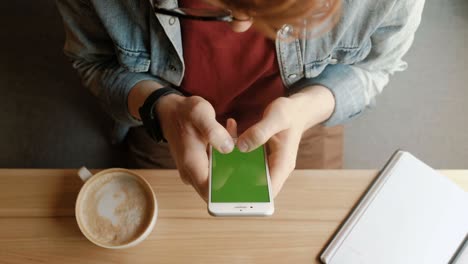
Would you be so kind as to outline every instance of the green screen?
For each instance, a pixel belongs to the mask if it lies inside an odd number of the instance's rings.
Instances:
[[[269,202],[269,198],[266,168],[264,154],[263,146],[248,153],[242,153],[236,147],[230,154],[222,154],[213,148],[212,151],[212,171],[211,194],[211,202]]]

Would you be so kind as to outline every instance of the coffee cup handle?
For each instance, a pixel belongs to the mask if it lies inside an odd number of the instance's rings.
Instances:
[[[84,183],[85,182],[92,176],[94,175],[84,166],[82,167],[78,170],[78,175],[81,179]]]

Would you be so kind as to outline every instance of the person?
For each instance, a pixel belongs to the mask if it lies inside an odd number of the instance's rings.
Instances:
[[[242,151],[247,152],[267,143],[272,187],[275,197],[294,168],[341,168],[343,152],[343,124],[357,116],[374,104],[376,95],[380,93],[392,74],[405,69],[407,64],[401,59],[410,47],[421,19],[424,0],[364,0],[360,1],[320,0],[178,0],[118,0],[112,1],[86,0],[56,0],[65,26],[66,39],[64,51],[83,80],[83,86],[87,86],[117,123],[113,134],[114,140],[127,142],[133,166],[145,168],[178,168],[182,180],[193,187],[206,200],[207,194],[209,160],[206,148],[211,145],[222,153],[230,153],[236,145]]]

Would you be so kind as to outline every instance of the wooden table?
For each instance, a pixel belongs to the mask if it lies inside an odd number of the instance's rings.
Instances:
[[[318,255],[330,237],[378,172],[364,170],[356,171],[295,171],[275,201],[277,210],[272,218],[215,218],[208,215],[205,204],[190,187],[183,184],[175,171],[142,170],[136,171],[150,182],[156,194],[159,205],[159,216],[155,229],[146,241],[133,248],[121,250],[112,250],[100,248],[88,241],[79,230],[74,217],[74,203],[82,183],[76,175],[76,170],[20,170],[0,169],[0,263],[175,263],[179,264],[190,263],[289,263],[318,263]],[[468,171],[441,171],[447,176],[468,191]]]

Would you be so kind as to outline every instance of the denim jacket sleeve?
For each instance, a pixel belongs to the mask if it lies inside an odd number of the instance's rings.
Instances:
[[[389,76],[398,71],[406,70],[407,64],[401,59],[409,49],[413,41],[415,32],[420,23],[424,0],[396,0],[394,6],[386,13],[382,22],[376,29],[371,36],[371,41],[372,47],[370,52],[364,60],[351,65],[340,64],[328,65],[321,74],[314,78],[306,79],[300,82],[302,87],[318,84],[322,85],[330,89],[334,96],[336,105],[333,114],[328,120],[324,122],[324,125],[331,126],[343,123],[361,113],[365,108],[374,104],[374,97],[381,92],[389,80]]]
[[[127,96],[132,87],[142,80],[152,80],[159,81],[156,77],[144,72],[132,72],[120,65],[116,56],[114,45],[90,3],[84,0],[56,0],[57,6],[62,16],[65,28],[66,37],[64,51],[67,56],[71,59],[73,67],[77,70],[84,84],[99,100],[105,111],[112,116],[115,120],[124,125],[131,126],[141,125],[142,122],[132,117],[128,111],[127,104]]]

